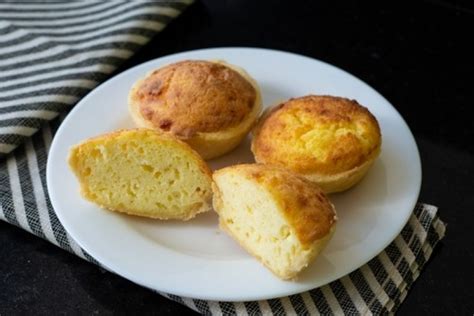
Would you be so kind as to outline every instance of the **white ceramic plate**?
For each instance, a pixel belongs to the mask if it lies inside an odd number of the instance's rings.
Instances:
[[[421,169],[418,151],[413,136],[403,119],[388,101],[362,81],[335,67],[313,59],[289,53],[263,49],[235,48],[217,48],[180,53],[150,61],[121,73],[98,87],[78,103],[59,128],[52,144],[47,169],[47,181],[52,204],[61,222],[72,237],[94,258],[116,273],[134,282],[156,290],[182,296],[214,300],[237,301],[265,299],[294,294],[320,286],[339,278],[358,268],[382,251],[399,233],[407,221],[418,197],[421,181]],[[252,257],[245,252],[229,237],[218,229],[216,215],[212,212],[200,215],[196,219],[186,222],[140,219],[103,210],[82,199],[78,192],[78,183],[66,163],[69,147],[89,137],[114,130],[133,126],[127,110],[127,94],[132,84],[150,70],[182,59],[222,59],[245,68],[258,82],[262,90],[264,104],[269,105],[288,98],[310,94],[329,94],[356,99],[375,115],[380,123],[383,139],[382,153],[363,181],[350,191],[330,196],[335,205],[340,219],[335,235],[318,259],[301,276],[296,282],[279,280]],[[223,157],[209,162],[213,169],[237,163],[253,161],[247,138],[237,149]]]

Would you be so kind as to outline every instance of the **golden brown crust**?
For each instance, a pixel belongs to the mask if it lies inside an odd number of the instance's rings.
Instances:
[[[302,174],[309,174],[313,173],[329,175],[340,173],[356,168],[377,156],[380,150],[381,142],[381,135],[378,123],[373,115],[356,101],[338,97],[309,95],[304,97],[291,99],[277,106],[268,112],[261,119],[254,132],[255,136],[252,143],[252,150],[258,162],[283,166]]]
[[[217,176],[221,172],[228,172],[229,168],[240,171],[250,179],[260,184],[266,188],[280,205],[285,218],[293,228],[300,242],[305,246],[310,246],[316,241],[328,235],[338,219],[334,207],[327,197],[317,185],[301,176],[282,168],[260,164],[243,164],[233,166],[216,171],[213,177]]]
[[[136,114],[140,115],[142,119],[148,122],[148,126],[170,132],[184,139],[193,137],[196,133],[211,133],[236,126],[243,121],[252,110],[256,103],[257,93],[252,84],[236,71],[220,63],[215,62],[188,60],[166,66],[152,72],[144,79],[138,82],[133,88],[129,98]]]

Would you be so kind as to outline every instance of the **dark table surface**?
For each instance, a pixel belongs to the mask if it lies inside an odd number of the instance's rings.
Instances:
[[[336,3],[327,1],[215,1],[197,1],[152,41],[125,64],[118,72],[151,59],[177,52],[207,47],[236,46],[264,47],[289,51],[313,57],[335,65],[359,77],[377,90],[392,103],[406,120],[416,138],[422,160],[423,180],[419,201],[437,205],[441,217],[448,225],[446,237],[436,250],[399,310],[400,314],[429,314],[472,315],[474,311],[474,272],[472,225],[474,218],[474,136],[472,109],[474,105],[474,52],[472,45],[474,38],[474,4],[468,1],[415,1],[403,4],[398,2],[362,4],[353,2]],[[192,313],[189,309],[84,261],[48,243],[6,223],[0,222],[0,316],[28,312],[36,314],[65,313],[69,314],[118,313],[175,314]]]

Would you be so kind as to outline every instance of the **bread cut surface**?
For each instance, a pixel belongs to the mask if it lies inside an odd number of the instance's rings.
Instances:
[[[216,171],[213,176],[214,181],[213,188],[214,195],[213,202],[214,208],[219,215],[220,226],[232,236],[245,249],[259,260],[276,275],[283,279],[292,279],[313,261],[326,245],[334,231],[337,219],[334,207],[317,185],[301,176],[281,168],[258,164],[235,165]]]
[[[358,182],[367,171],[380,152],[381,144],[381,133],[377,120],[367,109],[353,100],[338,97],[309,95],[304,97],[291,99],[277,106],[262,117],[255,129],[252,144],[252,151],[257,162],[276,165],[288,168],[319,184],[325,192],[333,192],[345,190]]]
[[[147,129],[132,129],[119,131],[89,139],[71,148],[69,158],[69,164],[80,183],[81,194],[88,200],[106,209],[135,215],[161,219],[178,219],[187,220],[199,213],[211,210],[212,191],[211,186],[211,172],[200,156],[186,144],[169,135],[163,134]]]
[[[133,119],[138,126],[159,130],[173,134],[190,145],[206,159],[221,155],[237,146],[253,125],[261,111],[261,98],[258,86],[254,80],[241,68],[219,61],[186,60],[168,65],[151,72],[144,78],[136,82],[129,93],[129,108]]]

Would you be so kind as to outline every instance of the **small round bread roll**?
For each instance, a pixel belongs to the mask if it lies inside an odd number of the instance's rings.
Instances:
[[[257,164],[232,165],[217,171],[213,174],[213,206],[219,216],[219,221],[221,228],[228,232],[240,245],[259,260],[276,275],[283,279],[294,279],[296,275],[311,263],[327,244],[334,232],[337,219],[334,207],[325,195],[317,185],[301,176],[280,167]]]
[[[338,97],[309,95],[303,97],[291,99],[273,108],[264,114],[255,128],[251,148],[257,162],[285,167],[304,176],[319,185],[327,193],[343,191],[351,187],[361,180],[380,153],[381,147],[381,132],[376,118],[370,113],[368,109],[360,105],[356,101]]]
[[[210,159],[224,154],[235,148],[242,140],[253,126],[261,111],[261,98],[259,89],[255,81],[241,68],[219,61],[213,61],[188,60],[168,65],[151,72],[143,79],[138,81],[132,88],[129,97],[129,109],[133,119],[138,126],[171,133],[186,142],[200,154],[205,159]]]
[[[79,181],[82,196],[88,200],[104,208],[133,215],[162,219],[176,219],[187,220],[202,212],[209,211],[212,207],[211,171],[199,155],[186,144],[172,136],[147,129],[133,129],[114,132],[89,139],[71,148],[69,158],[69,164]]]

